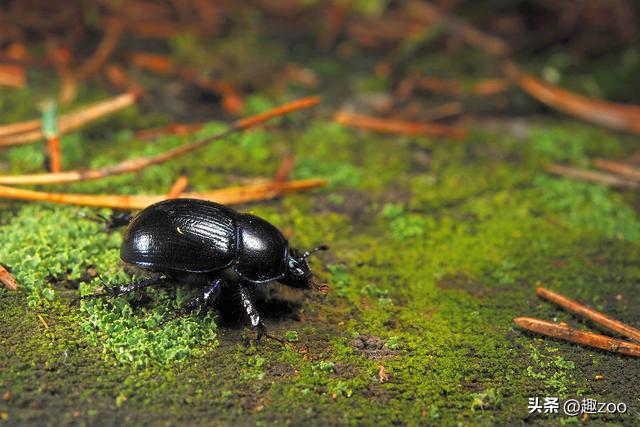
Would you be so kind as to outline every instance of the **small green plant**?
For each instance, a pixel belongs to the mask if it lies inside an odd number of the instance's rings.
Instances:
[[[534,365],[528,365],[526,372],[529,377],[540,380],[555,393],[562,397],[567,395],[570,386],[574,385],[575,381],[572,377],[572,373],[575,369],[575,363],[565,359],[559,355],[552,355],[560,350],[552,347],[545,347],[546,354],[539,350],[535,346],[530,345],[531,352],[530,355]]]
[[[287,331],[284,336],[287,341],[292,342],[296,342],[299,340],[298,333],[298,332],[294,330],[289,330],[291,331]]]
[[[400,336],[393,336],[388,339],[386,343],[385,342],[386,347],[392,350],[396,350],[400,349],[402,345]]]
[[[503,398],[501,394],[494,388],[490,388],[482,392],[475,394],[472,401],[471,405],[471,409],[474,411],[478,410],[493,409],[499,408],[501,406]]]
[[[385,204],[380,214],[382,218],[389,220],[389,226],[393,235],[399,238],[403,238],[405,239],[419,237],[423,235],[425,227],[427,223],[425,218],[420,215],[406,213],[404,207],[398,204]]]
[[[353,395],[353,391],[345,382],[341,381],[339,381],[335,386],[332,391],[332,397],[335,399],[340,396],[346,397],[348,398],[352,396]]]
[[[332,265],[328,265],[327,268],[331,275],[331,284],[337,291],[337,295],[341,297],[347,296],[348,292],[348,288],[350,281],[348,271],[346,266],[341,264],[334,264]]]
[[[317,364],[313,366],[313,369],[324,373],[335,373],[335,367],[334,363],[325,361],[322,361]]]

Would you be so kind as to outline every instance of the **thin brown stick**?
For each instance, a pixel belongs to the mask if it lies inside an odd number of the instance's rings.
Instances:
[[[550,173],[560,176],[566,177],[577,180],[614,187],[631,188],[636,188],[640,187],[640,183],[628,180],[616,175],[566,166],[558,164],[549,164],[544,168]]]
[[[166,126],[155,128],[141,130],[134,133],[134,138],[142,140],[148,140],[156,138],[160,136],[169,134],[171,135],[184,136],[196,132],[204,127],[204,123],[191,123],[187,124],[183,123],[175,123]]]
[[[506,74],[511,78],[529,95],[543,103],[555,109],[590,122],[612,129],[640,134],[640,106],[615,103],[591,98],[573,93],[547,83],[531,75],[521,72],[515,64],[508,62],[505,67]]]
[[[466,136],[466,129],[430,123],[423,123],[403,121],[402,120],[384,119],[344,112],[338,112],[335,116],[335,120],[344,126],[374,131],[382,133],[410,135],[423,135],[437,137],[447,137],[456,139],[460,139]]]
[[[604,159],[594,159],[593,164],[596,168],[619,175],[623,175],[625,177],[629,179],[640,181],[640,169],[628,163],[624,162],[613,161]]]
[[[151,54],[144,52],[134,52],[129,55],[130,62],[136,66],[163,75],[176,75],[184,80],[194,84],[205,90],[221,95],[223,108],[228,112],[232,114],[237,115],[241,113],[244,107],[244,102],[241,96],[233,85],[227,81],[215,80],[201,76],[197,70],[186,67],[179,67],[172,58],[164,55]]]
[[[136,93],[128,92],[70,113],[60,116],[59,121],[59,131],[60,135],[64,134],[82,127],[88,123],[115,112],[130,106],[135,103],[138,97]],[[6,126],[0,127],[0,146],[6,146],[26,144],[38,141],[44,138],[40,120],[34,120],[26,122],[18,123]]]
[[[295,160],[296,160],[294,155],[291,154],[286,156],[282,161],[273,177],[273,182],[284,182],[288,181],[290,175],[295,165]]]
[[[5,267],[0,264],[0,283],[3,283],[6,288],[10,290],[17,290],[18,287],[17,282],[13,276],[7,271]]]
[[[103,195],[60,193],[50,193],[27,190],[4,186],[0,186],[0,198],[20,200],[41,201],[62,204],[113,208],[118,209],[141,209],[151,204],[168,198],[167,194],[155,195]],[[208,200],[223,204],[237,204],[272,199],[292,192],[301,191],[324,186],[327,184],[327,180],[313,179],[294,181],[282,183],[266,183],[249,185],[241,187],[234,187],[206,192],[183,193],[182,197]]]
[[[70,64],[72,60],[72,53],[69,49],[59,46],[55,40],[51,38],[48,38],[45,44],[48,58],[58,74],[61,84],[59,98],[60,102],[64,105],[68,104],[74,100],[77,92],[77,80],[70,68]]]
[[[462,113],[463,107],[462,103],[454,101],[430,109],[425,111],[421,115],[421,117],[426,120],[439,120],[450,117],[458,115]]]
[[[16,88],[21,88],[25,86],[27,82],[26,72],[24,67],[18,64],[0,64],[0,87],[4,86]]]
[[[50,168],[53,173],[58,173],[62,170],[62,166],[60,142],[58,137],[48,138],[47,143],[50,164]]]
[[[640,357],[640,345],[616,339],[606,336],[582,331],[566,326],[538,319],[526,317],[518,317],[513,320],[517,325],[527,330],[547,336],[556,338],[574,343],[609,351],[619,353],[636,357]]]
[[[506,91],[513,85],[508,79],[488,79],[479,81],[471,85],[466,85],[460,81],[429,76],[409,76],[400,83],[399,89],[399,93],[404,96],[408,96],[417,89],[425,90],[434,93],[439,94],[456,95],[458,96],[467,94],[481,97],[486,96],[492,96]]]
[[[91,57],[84,62],[77,73],[77,77],[79,80],[83,80],[98,72],[109,58],[117,46],[123,33],[124,27],[119,21],[113,21],[107,23],[104,36]]]
[[[180,176],[174,183],[171,188],[167,194],[167,198],[178,198],[184,191],[188,185],[188,178],[185,176]]]
[[[425,1],[413,1],[408,4],[408,9],[412,16],[442,26],[448,32],[461,35],[469,44],[480,47],[490,54],[498,56],[505,56],[509,54],[511,49],[505,41],[498,37],[482,31],[470,23],[460,18],[451,16],[440,10],[437,6]]]
[[[56,184],[98,179],[110,176],[138,171],[149,166],[163,163],[177,157],[191,152],[212,142],[223,138],[237,131],[242,131],[265,122],[273,118],[316,105],[320,99],[316,97],[310,97],[291,102],[262,113],[235,121],[230,127],[213,136],[163,152],[157,155],[126,160],[120,163],[98,169],[75,170],[57,173],[47,173],[41,174],[0,176],[0,184],[18,185],[37,184]]]
[[[316,105],[320,102],[320,98],[316,96],[311,96],[294,101],[275,108],[274,109],[245,118],[237,120],[234,124],[234,128],[238,130],[243,130],[254,126],[276,117],[288,114],[295,111],[312,107]]]
[[[0,138],[25,132],[30,131],[36,130],[40,128],[41,124],[40,120],[36,119],[27,121],[15,123],[0,126]]]
[[[626,324],[613,319],[602,313],[581,304],[560,294],[554,292],[548,289],[539,286],[536,290],[537,295],[562,307],[568,311],[586,318],[600,325],[605,328],[624,336],[632,339],[637,342],[640,342],[640,330]]]
[[[43,325],[46,331],[47,329],[48,331],[49,327],[47,323],[43,317],[38,313],[37,312],[37,316],[40,321]]]

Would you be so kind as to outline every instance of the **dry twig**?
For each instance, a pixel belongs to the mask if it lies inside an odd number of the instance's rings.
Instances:
[[[142,130],[138,131],[134,133],[135,138],[142,140],[148,140],[156,138],[160,136],[169,134],[172,135],[182,136],[197,132],[204,127],[204,123],[191,123],[187,124],[181,123],[175,123],[166,126]]]
[[[175,75],[188,82],[194,84],[207,91],[219,94],[222,98],[222,105],[226,112],[237,115],[241,113],[244,107],[244,101],[236,89],[229,82],[202,77],[198,71],[190,68],[178,66],[173,59],[165,55],[150,54],[143,52],[134,52],[129,55],[129,59],[132,64],[140,68],[145,69],[163,75]]]
[[[466,85],[462,82],[455,80],[446,79],[430,76],[413,76],[405,78],[400,84],[398,91],[402,96],[409,96],[414,90],[418,89],[440,94],[460,96],[465,94],[479,96],[492,96],[506,91],[512,86],[511,82],[505,79],[488,79],[479,81],[471,85]]]
[[[290,175],[295,165],[295,155],[286,155],[282,161],[273,177],[273,182],[284,182],[288,181]]]
[[[0,198],[20,200],[41,201],[62,204],[113,208],[118,209],[141,209],[149,205],[169,198],[166,194],[162,195],[105,195],[58,193],[50,193],[27,190],[4,186],[0,186]],[[327,180],[311,179],[278,183],[266,183],[249,185],[241,187],[234,187],[206,192],[183,193],[182,197],[208,200],[223,204],[237,204],[272,199],[293,192],[306,190],[323,186],[327,184]]]
[[[61,135],[80,128],[88,123],[132,105],[137,101],[137,94],[129,92],[100,102],[60,116],[59,119],[59,131]],[[44,138],[40,120],[29,120],[31,121],[17,123],[0,127],[0,146],[8,146],[32,143],[40,140]]]
[[[539,296],[560,306],[570,312],[586,318],[612,331],[636,341],[640,343],[640,330],[611,318],[602,313],[581,304],[564,296],[542,287],[537,287],[536,292]]]
[[[174,183],[171,188],[167,194],[167,198],[178,198],[184,191],[188,185],[188,178],[185,176],[180,176]]]
[[[0,264],[0,283],[3,283],[7,289],[12,290],[17,290],[18,287],[17,282],[13,276],[9,273],[5,267]]]
[[[84,80],[89,77],[98,72],[107,61],[118,45],[123,33],[124,27],[121,23],[115,21],[109,23],[106,26],[105,33],[103,38],[90,58],[85,61],[79,69],[77,73],[77,78],[80,80]]]
[[[637,181],[640,181],[640,169],[628,163],[608,160],[602,159],[595,159],[592,164],[597,168],[615,174],[624,176],[625,178]]]
[[[0,184],[18,185],[35,184],[56,184],[98,179],[110,176],[138,171],[149,166],[160,164],[196,150],[212,142],[223,138],[235,132],[245,130],[263,123],[273,118],[288,114],[295,111],[312,107],[318,104],[320,100],[318,97],[307,97],[282,105],[271,110],[235,121],[230,127],[213,136],[163,152],[157,155],[126,160],[120,163],[98,169],[74,170],[57,173],[47,173],[41,174],[0,176]]]
[[[49,153],[50,170],[54,173],[60,173],[62,169],[62,158],[59,138],[55,137],[47,139],[48,155]]]
[[[490,54],[498,56],[505,56],[509,54],[511,49],[507,43],[500,38],[482,31],[463,19],[447,15],[434,5],[425,1],[411,1],[408,5],[408,10],[411,15],[428,23],[441,25],[447,31],[451,33],[460,34],[469,44],[480,47]]]
[[[4,86],[9,87],[17,88],[21,88],[25,86],[27,81],[26,76],[26,72],[23,66],[16,64],[0,64],[0,87]]]
[[[632,181],[616,175],[566,166],[558,164],[549,164],[544,168],[550,173],[560,176],[566,177],[580,181],[584,181],[607,186],[625,188],[636,188],[640,187],[640,182]]]
[[[599,100],[576,94],[549,84],[531,75],[521,72],[514,63],[507,63],[505,67],[506,74],[511,78],[527,93],[541,102],[553,108],[590,122],[609,128],[640,134],[640,106],[620,104]]]
[[[527,330],[547,336],[552,337],[579,344],[604,350],[619,353],[636,357],[640,357],[640,345],[616,339],[606,336],[582,331],[566,326],[538,319],[526,317],[518,317],[513,320],[517,325]]]
[[[423,123],[398,120],[377,118],[368,116],[353,114],[345,112],[338,112],[335,116],[335,120],[342,125],[347,127],[351,127],[383,133],[411,135],[423,135],[437,137],[447,137],[457,139],[463,139],[466,135],[466,129],[430,123]]]

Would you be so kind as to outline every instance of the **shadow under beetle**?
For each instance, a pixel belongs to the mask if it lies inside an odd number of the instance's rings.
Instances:
[[[223,287],[235,287],[238,291],[240,302],[250,321],[251,327],[257,330],[257,340],[266,334],[266,329],[256,308],[253,293],[256,286],[274,281],[299,289],[315,289],[326,292],[327,287],[314,284],[307,259],[313,252],[328,249],[325,244],[311,251],[303,252],[291,247],[281,232],[270,223],[254,215],[241,213],[220,204],[196,199],[171,199],[151,205],[131,219],[120,216],[114,221],[116,226],[129,223],[120,252],[121,259],[127,264],[140,268],[153,276],[144,280],[105,288],[105,294],[86,295],[79,299],[86,299],[121,296],[146,287],[164,284],[170,281],[185,282],[202,286],[202,294],[185,304],[170,320],[206,306],[215,301]]]

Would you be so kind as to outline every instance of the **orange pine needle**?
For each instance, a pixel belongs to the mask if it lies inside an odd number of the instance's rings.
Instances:
[[[196,132],[204,127],[204,123],[191,123],[187,124],[181,123],[175,123],[166,126],[142,130],[138,131],[134,133],[135,138],[143,140],[147,140],[156,138],[160,136],[169,134],[171,135],[184,136]]]
[[[311,96],[294,101],[275,108],[274,109],[245,118],[239,120],[235,122],[233,127],[238,130],[243,130],[264,122],[276,117],[288,114],[295,111],[312,107],[316,105],[320,102],[320,98],[317,96]]]
[[[335,116],[335,120],[344,126],[379,132],[381,133],[411,135],[423,135],[437,137],[447,137],[457,139],[463,139],[466,135],[466,129],[430,123],[421,123],[390,119],[384,119],[342,112],[338,112]]]
[[[545,168],[547,172],[557,175],[574,179],[613,187],[632,188],[636,188],[640,187],[640,183],[628,180],[616,175],[566,166],[558,164],[548,164]]]
[[[3,283],[7,289],[12,290],[17,290],[18,287],[17,282],[13,276],[7,271],[5,267],[0,264],[0,283]]]
[[[616,174],[621,175],[629,179],[640,180],[640,169],[630,164],[624,162],[620,162],[602,159],[596,159],[592,162],[594,166],[599,169]]]
[[[128,92],[100,102],[60,116],[59,121],[59,133],[61,135],[80,128],[88,123],[132,105],[136,102],[138,96],[134,93]],[[0,146],[5,146],[25,144],[35,142],[44,138],[40,120],[30,120],[32,121],[18,123],[0,127]]]
[[[180,176],[174,183],[171,188],[167,194],[167,198],[178,198],[184,191],[188,185],[188,178],[185,176]]]
[[[23,66],[16,64],[0,64],[0,87],[4,86],[16,88],[21,88],[25,86],[27,82],[26,72]]]
[[[50,164],[50,168],[53,173],[59,173],[62,169],[61,153],[60,144],[59,138],[54,137],[47,140],[47,144]]]
[[[13,135],[30,131],[36,130],[40,128],[41,124],[40,120],[36,119],[27,121],[14,123],[0,126],[0,138],[6,137],[10,135]]]
[[[273,177],[273,182],[286,182],[289,178],[290,175],[295,165],[295,155],[287,155],[282,161],[276,172]]]
[[[640,130],[640,106],[614,103],[587,97],[570,92],[545,82],[531,75],[521,72],[515,64],[507,63],[505,67],[506,74],[511,78],[529,95],[552,108],[593,123],[609,128],[639,134]]]
[[[570,312],[584,317],[602,326],[607,329],[634,340],[640,342],[640,330],[626,324],[613,319],[600,312],[583,305],[569,298],[542,287],[538,287],[536,290],[537,295],[560,306]]]
[[[104,195],[61,193],[50,193],[27,190],[4,186],[0,186],[0,199],[6,199],[39,201],[62,204],[101,207],[117,209],[141,209],[156,202],[168,199],[168,195]],[[292,192],[301,191],[324,186],[327,184],[327,180],[311,179],[307,180],[293,181],[282,183],[266,183],[249,185],[241,187],[234,187],[206,192],[183,193],[181,197],[209,200],[228,205],[267,200],[288,194]]]
[[[242,131],[265,122],[273,118],[316,105],[319,101],[319,97],[309,97],[288,103],[265,112],[236,121],[227,129],[213,136],[163,152],[157,155],[126,160],[120,163],[98,169],[75,170],[57,173],[0,176],[0,184],[18,185],[37,184],[53,184],[74,182],[97,179],[115,175],[137,171],[152,165],[160,164],[193,151],[214,141],[223,138],[236,131]]]
[[[513,320],[517,325],[527,330],[551,337],[560,339],[574,343],[609,351],[619,353],[636,357],[640,357],[640,345],[620,340],[606,336],[582,331],[566,326],[538,319],[526,317],[518,317]]]
[[[83,80],[98,72],[106,62],[118,45],[124,31],[124,27],[121,22],[113,21],[106,24],[105,31],[103,38],[90,58],[86,60],[77,73],[77,77],[79,80]]]
[[[497,56],[504,56],[509,55],[511,50],[509,46],[503,39],[482,31],[465,20],[452,16],[443,11],[435,5],[424,1],[413,1],[408,3],[408,10],[411,16],[419,19],[425,23],[436,25],[443,28],[447,32],[461,35],[469,44],[480,47],[490,54]]]

